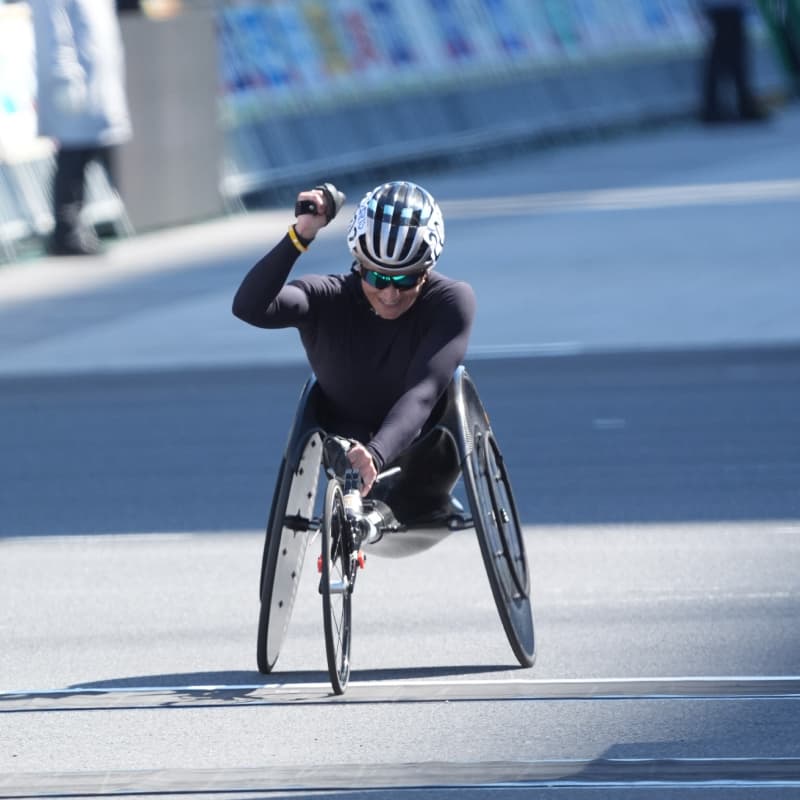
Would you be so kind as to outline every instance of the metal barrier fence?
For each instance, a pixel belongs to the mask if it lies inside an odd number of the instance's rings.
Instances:
[[[5,6],[0,1],[0,255],[6,262],[17,258],[21,249],[30,242],[44,239],[54,227],[52,207],[52,175],[54,167],[54,147],[50,141],[36,137],[35,94],[35,80],[33,63],[34,41],[27,3],[17,3]],[[82,212],[86,222],[92,225],[108,224],[119,235],[130,235],[133,231],[122,200],[112,187],[105,172],[94,163],[87,173],[86,204]]]
[[[21,249],[32,240],[42,241],[52,232],[54,225],[52,195],[52,178],[55,162],[53,154],[49,153],[43,156],[12,162],[0,161],[0,251],[7,262],[16,259]],[[86,181],[86,202],[81,214],[84,222],[91,226],[109,226],[118,237],[133,235],[134,231],[123,202],[118,192],[112,186],[104,170],[95,162],[87,168]]]
[[[228,208],[241,207],[242,199],[300,182],[389,167],[404,161],[477,152],[562,135],[694,114],[700,102],[700,65],[707,31],[691,0],[331,0],[183,0],[182,15],[213,11],[219,55],[219,86],[206,89],[219,95],[219,123],[225,136],[221,163],[206,166],[218,171],[219,190]],[[13,259],[18,241],[45,233],[52,224],[46,187],[52,158],[3,160],[8,103],[0,103],[0,255]],[[761,16],[749,19],[750,38],[754,45],[756,85],[761,93],[781,93],[787,84]],[[131,230],[121,202],[101,176],[94,176],[87,213],[94,220],[111,220],[123,232]],[[0,102],[3,98],[5,68],[25,44],[21,29],[13,38],[5,24],[0,25]],[[28,123],[33,104],[26,106],[12,97]],[[13,72],[18,83],[19,63]]]
[[[536,0],[332,0],[326,3],[278,1],[222,4],[218,10],[226,152],[221,188],[225,197],[239,197],[307,179],[389,165],[399,161],[484,150],[563,134],[688,115],[700,106],[700,64],[706,41],[705,21],[693,0]],[[756,80],[760,90],[775,90],[785,83],[760,16],[748,19],[756,56]]]

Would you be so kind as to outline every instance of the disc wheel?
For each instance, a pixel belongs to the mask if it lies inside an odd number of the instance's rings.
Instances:
[[[351,572],[351,547],[348,522],[346,518],[342,490],[337,480],[331,480],[327,487],[321,531],[321,571],[320,590],[322,597],[324,630],[328,671],[334,693],[339,695],[344,693],[350,673],[351,617],[352,587]]]
[[[258,624],[257,661],[259,671],[266,674],[271,672],[278,658],[285,639],[297,593],[309,538],[307,530],[301,527],[297,529],[287,522],[287,512],[298,518],[312,518],[319,474],[319,438],[312,437],[307,443],[297,469],[293,471],[283,459],[274,491],[263,551],[260,590],[260,608]]]
[[[474,445],[467,461],[469,476],[467,486],[475,525],[485,566],[497,609],[510,645],[521,666],[531,666],[535,658],[535,644],[530,594],[530,579],[521,527],[507,471],[498,445],[491,431],[476,426],[473,439]]]
[[[272,503],[272,509],[263,551],[260,590],[260,607],[258,625],[257,652],[257,662],[259,671],[265,675],[271,672],[278,658],[288,624],[288,613],[291,609],[285,609],[282,601],[276,598],[274,609],[273,604],[274,585],[279,567],[279,557],[281,541],[283,534],[281,520],[285,512],[291,484],[289,470],[284,459],[281,465]]]

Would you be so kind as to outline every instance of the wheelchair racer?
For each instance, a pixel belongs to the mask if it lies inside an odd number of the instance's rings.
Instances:
[[[362,478],[362,494],[368,495],[379,472],[399,463],[403,467],[398,479],[375,487],[400,522],[444,519],[460,510],[449,495],[461,471],[444,435],[421,437],[436,420],[437,406],[465,355],[475,312],[475,294],[469,285],[433,271],[446,241],[442,213],[431,193],[409,181],[391,181],[378,186],[364,196],[351,219],[346,239],[354,261],[348,274],[308,275],[288,280],[293,266],[340,209],[345,196],[329,183],[298,194],[294,220],[286,235],[248,271],[235,295],[232,312],[244,322],[266,329],[296,327],[324,400],[318,415],[325,430],[354,441],[346,456]]]

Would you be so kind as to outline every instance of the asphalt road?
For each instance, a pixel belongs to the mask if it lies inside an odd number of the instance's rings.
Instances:
[[[439,196],[449,222],[445,272],[469,279],[481,299],[468,364],[498,434],[517,494],[531,563],[538,655],[532,669],[518,669],[498,619],[473,535],[455,533],[431,551],[405,559],[370,558],[356,596],[352,683],[343,699],[332,698],[327,682],[313,544],[284,650],[271,677],[255,672],[257,587],[264,527],[279,458],[306,370],[289,364],[298,354],[296,336],[247,329],[229,314],[230,298],[244,271],[285,228],[286,210],[135,237],[92,261],[33,260],[0,271],[0,797],[295,797],[317,792],[342,797],[525,797],[682,799],[689,796],[794,800],[800,792],[800,650],[796,626],[800,612],[800,326],[797,308],[798,109],[789,107],[768,125],[699,129],[691,125],[545,152],[416,178]],[[298,267],[302,271],[341,269],[343,219],[337,219]]]
[[[470,361],[468,367],[482,396],[511,469],[522,519],[526,524],[592,524],[635,522],[795,519],[800,515],[800,349],[786,348]],[[0,379],[0,418],[14,422],[0,428],[0,534],[20,536],[71,534],[252,530],[263,527],[286,436],[307,371],[300,367],[132,373],[112,375]]]
[[[3,539],[0,543],[0,632],[0,797],[43,795],[49,785],[78,796],[166,793],[218,796],[235,789],[256,796],[301,785],[333,791],[375,788],[389,798],[402,786],[470,786],[477,797],[507,782],[532,798],[547,785],[592,787],[603,798],[619,783],[631,798],[714,787],[789,799],[798,791],[800,571],[800,508],[797,501],[800,352],[788,349],[476,361],[470,365],[507,457],[522,511],[533,574],[538,656],[533,669],[519,670],[499,624],[473,534],[455,534],[426,554],[400,559],[371,558],[356,595],[353,682],[343,700],[332,698],[327,681],[312,545],[287,643],[273,676],[255,672],[255,623],[263,523],[279,454],[304,374],[300,369],[194,371],[63,378],[7,378],[1,384],[0,415],[15,422],[2,428]]]

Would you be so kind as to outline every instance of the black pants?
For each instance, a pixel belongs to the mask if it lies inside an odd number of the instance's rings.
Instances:
[[[437,427],[442,421],[450,404],[453,388],[452,382],[432,411],[418,438],[390,464],[384,466],[384,470],[397,466],[401,467],[400,473],[378,484],[372,491],[371,496],[386,503],[400,522],[409,523],[416,519],[424,518],[450,508],[451,493],[461,474],[458,449],[451,434],[447,430]]]
[[[457,450],[450,434],[437,428],[418,439],[386,469],[397,466],[401,466],[401,472],[395,477],[388,478],[373,489],[370,496],[383,501],[389,506],[397,519],[404,524],[448,508],[451,492],[458,480],[461,472]]]
[[[384,465],[384,471],[400,466],[400,473],[389,477],[374,486],[369,497],[386,503],[400,522],[407,523],[415,519],[425,518],[442,510],[449,509],[451,493],[461,474],[458,450],[451,435],[438,427],[448,407],[452,390],[452,384],[435,406],[417,439],[393,461]],[[334,418],[328,410],[319,385],[313,400],[313,416],[325,432],[360,441],[367,441],[371,436],[356,425]]]
[[[739,116],[748,117],[755,113],[756,108],[749,82],[748,51],[745,24],[745,14],[739,6],[733,5],[710,9],[706,12],[713,29],[713,37],[705,65],[703,94],[705,115],[710,118],[721,117],[720,90],[723,85],[729,84],[735,88]]]
[[[56,164],[53,179],[53,209],[55,224],[54,239],[64,241],[77,233],[80,227],[80,213],[85,203],[86,191],[86,176],[87,168],[92,161],[98,162],[106,171],[112,184],[114,183],[114,173],[112,161],[112,148],[92,146],[79,148],[63,147],[58,150],[56,157]]]

